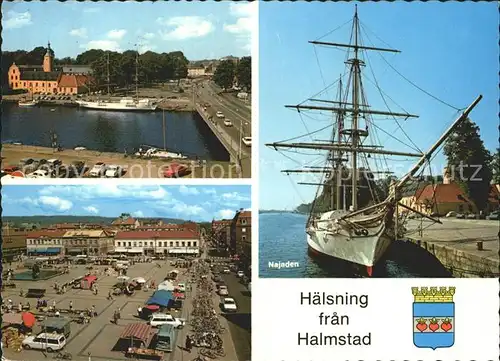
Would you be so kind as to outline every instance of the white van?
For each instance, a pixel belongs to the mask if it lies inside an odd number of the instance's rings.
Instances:
[[[26,349],[30,349],[45,350],[49,352],[61,350],[65,347],[66,343],[66,339],[64,335],[55,333],[41,333],[36,336],[30,336],[26,338],[22,341],[22,346]]]

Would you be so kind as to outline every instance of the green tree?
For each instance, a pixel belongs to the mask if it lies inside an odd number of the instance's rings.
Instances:
[[[500,148],[497,148],[495,153],[492,157],[492,160],[490,165],[493,175],[493,183],[496,184],[500,184]]]
[[[233,61],[229,60],[224,60],[218,65],[213,77],[214,82],[218,85],[224,89],[229,89],[233,86],[235,75],[235,65]]]
[[[239,62],[236,71],[236,75],[238,82],[239,86],[247,91],[251,91],[251,57],[243,57]]]
[[[492,177],[492,172],[490,168],[492,159],[490,153],[484,146],[479,134],[479,127],[468,118],[456,130],[445,143],[444,150],[453,179],[458,183],[467,195],[475,204],[478,210],[484,210],[488,203],[488,199]]]

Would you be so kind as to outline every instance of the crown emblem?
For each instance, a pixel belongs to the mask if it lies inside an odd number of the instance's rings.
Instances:
[[[455,293],[455,287],[419,287],[412,287],[412,293],[414,297],[414,302],[419,303],[449,303],[453,302],[453,297]]]

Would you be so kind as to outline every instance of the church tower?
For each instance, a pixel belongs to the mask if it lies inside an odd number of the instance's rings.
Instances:
[[[50,46],[50,42],[49,41],[47,51],[44,57],[43,64],[43,71],[46,72],[51,72],[53,71],[53,67],[54,53]]]

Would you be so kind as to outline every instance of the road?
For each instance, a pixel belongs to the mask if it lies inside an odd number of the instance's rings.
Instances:
[[[195,101],[198,103],[208,103],[212,106],[207,108],[207,112],[212,116],[214,120],[229,136],[231,140],[233,149],[239,150],[241,142],[241,150],[242,156],[250,156],[251,151],[251,147],[245,146],[240,140],[244,137],[252,137],[251,114],[250,109],[242,102],[240,102],[237,99],[229,99],[224,96],[217,95],[217,89],[210,82],[205,82],[198,85],[195,89]],[[231,120],[233,126],[230,127],[224,126],[223,120],[216,117],[216,111],[221,111],[225,116],[225,118]],[[238,108],[238,103],[242,104]]]
[[[234,314],[225,314],[224,316],[228,321],[229,327],[236,352],[239,361],[247,361],[251,360],[251,298],[247,288],[239,282],[239,280],[234,273],[223,275],[222,276],[228,288],[231,297],[235,299],[238,308],[238,312]]]

